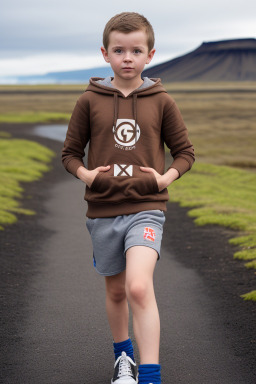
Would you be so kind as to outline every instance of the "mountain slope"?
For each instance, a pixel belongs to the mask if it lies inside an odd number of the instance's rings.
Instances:
[[[143,72],[143,76],[154,77],[160,77],[163,82],[188,81],[256,81],[256,39],[245,39],[229,40],[203,43],[199,48],[187,54],[151,68]]]

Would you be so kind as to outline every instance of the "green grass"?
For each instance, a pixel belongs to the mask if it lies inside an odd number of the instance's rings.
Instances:
[[[252,172],[225,166],[217,166],[210,164],[202,164],[195,164],[192,170],[177,182],[172,185],[170,191],[171,199],[175,201],[179,201],[181,205],[191,208],[189,215],[195,218],[195,223],[199,225],[214,224],[225,226],[237,230],[246,232],[252,235],[239,237],[232,243],[237,245],[241,244],[248,247],[255,246],[256,238],[256,174]]]
[[[45,147],[35,142],[26,140],[7,138],[2,138],[3,134],[1,131],[0,142],[0,229],[4,229],[5,225],[13,223],[17,221],[17,214],[22,214],[31,215],[35,213],[33,211],[22,208],[19,200],[21,199],[23,191],[22,182],[30,182],[38,179],[42,177],[43,173],[49,170],[49,163],[54,155],[54,153]]]
[[[169,189],[170,197],[171,201],[179,202],[181,206],[190,208],[188,215],[194,218],[195,223],[200,226],[208,224],[224,226],[234,230],[234,238],[230,240],[230,244],[240,246],[242,249],[234,254],[234,258],[241,260],[250,261],[244,265],[248,268],[256,268],[256,175],[253,171],[237,169],[232,167],[211,165],[211,164],[196,163],[191,171],[185,175],[177,182],[171,185]]]
[[[251,261],[245,264],[245,267],[249,269],[256,269],[256,260],[252,260],[254,261]]]
[[[240,296],[242,297],[242,298],[247,301],[250,300],[256,302],[256,290],[254,290],[250,292]]]
[[[11,134],[7,132],[3,131],[0,131],[0,138],[10,138],[11,136]]]

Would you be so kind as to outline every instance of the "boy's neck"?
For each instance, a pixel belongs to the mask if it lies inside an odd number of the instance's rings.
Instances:
[[[111,83],[117,89],[122,92],[125,97],[138,88],[143,84],[143,80],[141,78],[137,78],[133,80],[125,80],[114,77]]]

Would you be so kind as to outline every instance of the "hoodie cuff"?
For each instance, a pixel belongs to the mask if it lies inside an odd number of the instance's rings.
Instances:
[[[77,178],[78,178],[77,175],[77,171],[80,166],[84,167],[84,165],[82,161],[77,159],[74,159],[70,161],[66,166],[67,171],[71,173],[71,174]]]
[[[185,159],[181,157],[177,157],[179,158],[176,158],[168,169],[173,168],[175,168],[179,173],[179,178],[185,173],[190,170],[192,165]]]

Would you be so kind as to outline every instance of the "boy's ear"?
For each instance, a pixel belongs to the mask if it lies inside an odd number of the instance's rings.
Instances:
[[[148,57],[146,63],[147,64],[149,64],[153,58],[154,55],[156,50],[154,49],[153,49],[149,52]]]
[[[105,61],[108,63],[109,63],[109,60],[107,50],[103,47],[101,47],[101,51]]]

